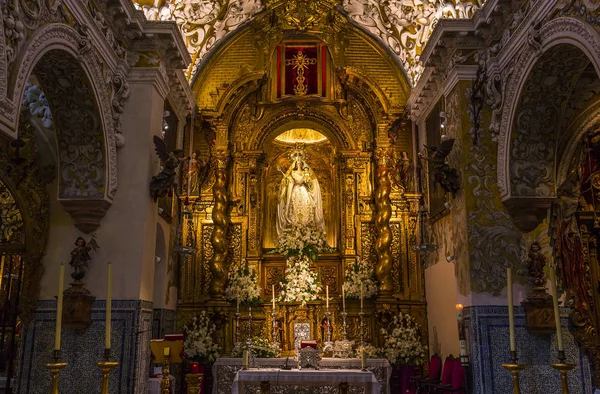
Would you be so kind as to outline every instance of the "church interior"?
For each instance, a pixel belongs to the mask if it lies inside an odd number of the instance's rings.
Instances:
[[[347,393],[600,394],[600,63],[600,2],[588,0],[4,0],[0,10],[0,394],[168,393]]]

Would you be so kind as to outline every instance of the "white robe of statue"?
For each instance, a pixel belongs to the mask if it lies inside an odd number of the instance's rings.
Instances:
[[[325,227],[323,214],[321,193],[318,180],[308,165],[301,159],[297,159],[291,165],[281,180],[277,214],[277,224],[276,229],[279,237],[285,229],[297,227],[312,227],[321,231],[325,234]]]

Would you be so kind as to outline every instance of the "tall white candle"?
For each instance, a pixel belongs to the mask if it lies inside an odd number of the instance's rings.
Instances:
[[[111,291],[112,283],[112,263],[109,262],[107,265],[107,274],[108,278],[107,283],[107,288],[106,311],[106,322],[105,345],[105,349],[111,349],[111,315],[112,307],[111,309],[112,297]]]
[[[342,287],[342,300],[343,312],[345,312],[345,290],[343,285]]]
[[[511,268],[507,268],[507,284],[508,306],[509,324],[510,346],[510,351],[516,351],[515,337],[514,316],[514,310],[512,280],[512,272]]]
[[[55,332],[55,350],[60,350],[61,346],[61,334],[62,322],[63,300],[64,276],[64,264],[61,264],[59,271],[59,279],[57,301],[56,323]]]
[[[364,285],[361,281],[360,290],[360,302],[361,310],[363,309],[363,305]]]
[[[276,286],[272,285],[272,306],[274,310],[275,308],[275,287]]]
[[[326,307],[328,310],[329,306],[329,295],[328,286],[326,286]]]
[[[558,349],[560,351],[564,351],[560,319],[560,315],[558,303],[558,299],[556,279],[554,268],[550,267],[550,277],[552,289],[552,294],[554,313],[555,320]]]

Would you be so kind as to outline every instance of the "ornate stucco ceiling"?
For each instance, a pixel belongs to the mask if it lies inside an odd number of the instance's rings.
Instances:
[[[340,0],[336,8],[353,23],[374,36],[397,57],[405,72],[411,86],[415,86],[423,71],[423,66],[419,59],[422,50],[439,20],[443,18],[470,18],[476,10],[483,5],[484,0]],[[192,58],[192,65],[188,73],[190,78],[194,76],[203,59],[217,44],[260,13],[269,9],[272,4],[281,4],[272,0],[133,0],[135,5],[144,12],[148,20],[174,21],[178,24]],[[293,3],[302,3],[308,0],[288,0],[286,7]]]

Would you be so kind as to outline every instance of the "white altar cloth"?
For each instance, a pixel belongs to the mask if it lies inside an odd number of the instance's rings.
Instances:
[[[237,373],[242,367],[242,358],[233,358],[219,357],[213,365],[213,389],[212,394],[231,394],[233,382]],[[379,394],[390,394],[390,381],[392,369],[388,359],[367,359],[367,369],[373,372],[379,384],[380,389]],[[356,358],[349,359],[337,358],[323,358],[320,362],[320,369],[361,369],[361,360]],[[253,367],[264,368],[281,368],[285,365],[295,367],[297,363],[293,358],[256,358]]]
[[[232,386],[232,394],[245,394],[245,387],[249,385],[256,386],[265,381],[269,382],[273,386],[287,385],[307,387],[308,386],[331,386],[338,387],[340,383],[347,383],[351,386],[356,386],[363,387],[365,394],[374,394],[380,392],[379,384],[373,373],[369,371],[339,369],[335,370],[307,370],[255,369],[241,370],[237,373]]]

